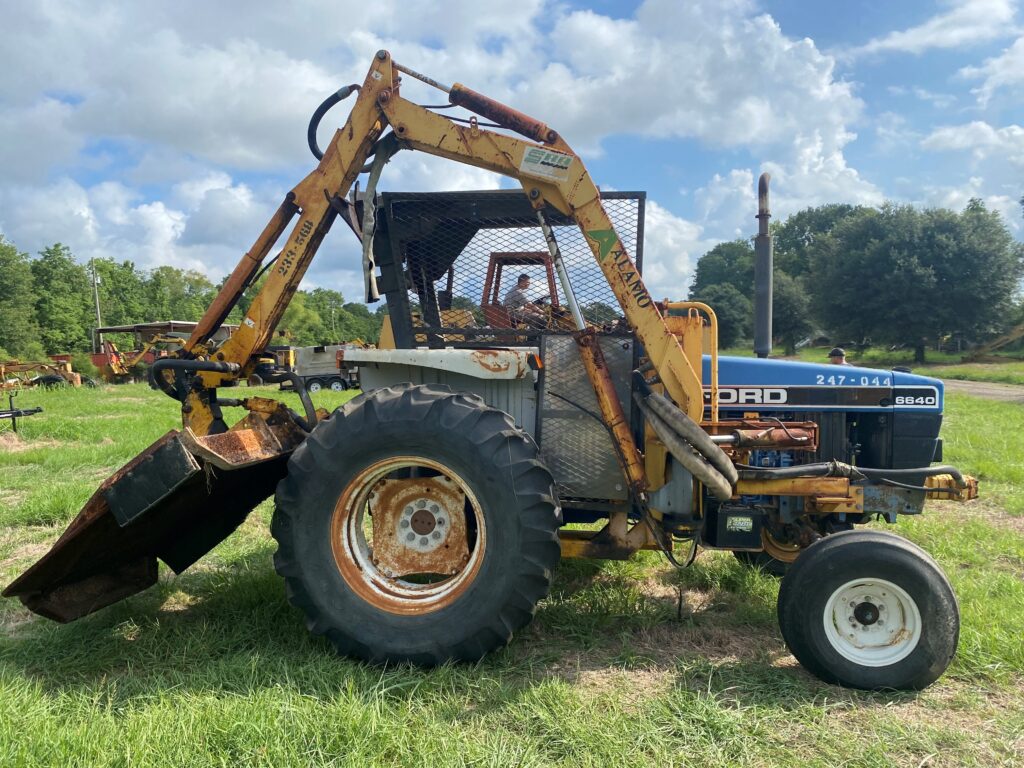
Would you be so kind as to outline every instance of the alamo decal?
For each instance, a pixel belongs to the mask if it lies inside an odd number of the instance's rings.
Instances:
[[[610,230],[591,230],[586,232],[587,237],[596,243],[598,247],[598,259],[603,265],[606,259],[610,256],[619,276],[628,292],[633,296],[638,306],[642,308],[650,306],[653,302],[644,285],[639,272],[628,254],[622,247],[614,231]]]
[[[526,147],[520,167],[520,172],[526,175],[559,181],[568,179],[568,170],[574,156],[552,150],[539,147]]]

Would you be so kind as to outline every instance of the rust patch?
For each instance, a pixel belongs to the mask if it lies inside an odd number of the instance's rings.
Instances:
[[[496,350],[478,350],[471,353],[471,359],[478,365],[486,370],[497,374],[504,373],[510,370],[512,363],[506,356],[503,360],[502,352]]]
[[[370,500],[370,512],[373,522],[373,562],[388,578],[399,578],[415,574],[455,575],[470,560],[464,510],[465,496],[456,484],[445,477],[399,480],[383,480],[376,486]]]

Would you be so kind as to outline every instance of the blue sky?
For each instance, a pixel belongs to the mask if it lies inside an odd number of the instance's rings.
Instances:
[[[221,277],[249,246],[286,191],[313,167],[305,145],[305,123],[318,102],[341,84],[361,80],[374,50],[387,47],[399,61],[448,81],[460,81],[550,123],[581,153],[600,186],[648,191],[650,203],[647,231],[648,281],[656,295],[684,295],[697,257],[717,242],[753,233],[756,176],[765,169],[773,174],[773,210],[779,218],[806,206],[834,202],[878,204],[885,200],[958,208],[979,196],[1021,237],[1024,157],[1024,17],[1016,0],[969,0],[833,3],[779,0],[545,2],[536,0],[359,3],[319,0],[272,5],[186,0],[173,4],[49,0],[44,3],[7,3],[0,12],[6,40],[0,54],[0,232],[29,253],[61,240],[83,260],[97,255],[131,260],[144,269],[168,263]],[[503,182],[483,172],[404,152],[387,169],[380,188],[397,190],[494,188]],[[358,251],[339,227],[325,243],[307,281],[358,295]]]

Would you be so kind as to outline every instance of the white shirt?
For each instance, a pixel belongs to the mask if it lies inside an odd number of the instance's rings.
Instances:
[[[520,288],[517,286],[507,292],[504,300],[504,304],[507,309],[514,310],[520,309],[531,302],[528,292],[528,288]]]

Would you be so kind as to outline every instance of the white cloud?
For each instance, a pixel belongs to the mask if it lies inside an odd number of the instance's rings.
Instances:
[[[1011,125],[998,129],[983,121],[973,121],[959,126],[946,126],[936,129],[920,143],[924,149],[936,151],[969,151],[975,161],[982,161],[991,157],[996,157],[1003,161],[1019,166],[1024,165],[1024,126]]]
[[[985,194],[985,180],[973,175],[964,183],[957,185],[926,186],[923,190],[922,199],[915,202],[923,205],[947,208],[957,211],[963,210],[971,199],[981,199],[988,209],[999,212],[1012,232],[1019,237],[1024,230],[1018,198],[1007,194]]]
[[[716,242],[752,232],[758,158],[773,175],[773,211],[778,218],[801,207],[835,201],[879,203],[883,195],[845,157],[865,107],[851,83],[836,77],[834,60],[808,39],[792,39],[751,0],[697,3],[645,0],[628,19],[569,9],[555,0],[450,0],[444,4],[315,0],[253,12],[234,4],[184,0],[174,4],[102,5],[55,0],[10,11],[0,66],[11,75],[0,80],[0,226],[28,250],[62,238],[82,257],[99,254],[132,259],[145,268],[165,262],[222,276],[251,244],[290,186],[312,165],[305,146],[305,124],[316,103],[343,83],[362,80],[372,53],[384,46],[401,61],[446,82],[459,81],[549,122],[581,153],[599,154],[611,135],[690,141],[703,151],[735,153],[737,167],[705,180],[689,179],[695,211],[689,221],[650,201],[647,226],[648,277],[655,293],[684,295],[695,259]],[[509,184],[485,171],[404,151],[386,168],[381,190],[487,189]],[[351,283],[350,298],[358,295],[361,283],[351,236],[339,225],[307,276],[309,284]],[[411,99],[436,101],[443,96],[406,77],[402,92]],[[348,111],[342,104],[325,120],[321,144]],[[919,89],[907,92],[936,104],[945,97]],[[681,142],[656,142],[659,152],[677,151]],[[997,20],[1009,4],[988,0]],[[948,23],[931,23],[933,43]],[[53,200],[60,200],[61,217],[53,216]],[[942,16],[969,13],[958,6]]]
[[[644,281],[654,299],[668,298],[679,299],[687,295],[697,260],[719,240],[705,237],[703,227],[673,214],[653,200],[647,200],[646,208],[644,262]]]
[[[971,91],[976,95],[980,106],[986,106],[999,89],[1016,89],[1024,84],[1024,37],[1020,37],[998,56],[986,59],[982,65],[962,68],[958,73],[960,77],[967,79],[982,80],[981,86]]]
[[[755,211],[753,203],[756,199],[753,172],[749,169],[733,169],[725,177],[716,173],[706,185],[696,190],[694,197],[703,225],[724,238],[748,235]]]
[[[883,35],[849,51],[849,56],[886,52],[903,52],[919,54],[932,49],[950,49],[1003,38],[1012,34],[1016,5],[1015,0],[948,0],[944,3],[949,9],[930,18],[922,24]]]
[[[883,201],[884,195],[875,185],[861,176],[858,171],[848,165],[841,148],[852,136],[848,135],[838,142],[828,142],[818,131],[808,134],[798,134],[794,142],[792,159],[787,162],[766,162],[763,168],[773,176],[773,217],[783,218],[803,208],[831,202],[843,202],[876,206]]]

